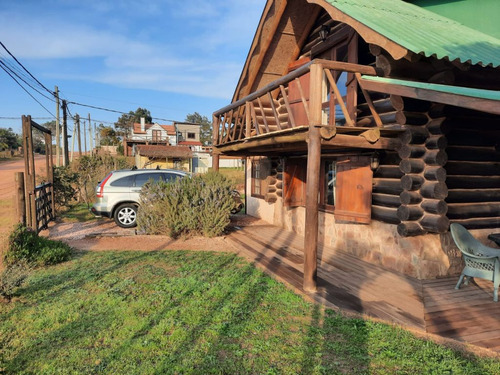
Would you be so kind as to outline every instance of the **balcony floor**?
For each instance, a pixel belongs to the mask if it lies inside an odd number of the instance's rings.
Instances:
[[[458,290],[454,289],[458,277],[429,280],[418,280],[363,261],[351,255],[320,245],[318,251],[318,293],[310,296],[302,290],[303,272],[303,248],[304,238],[297,234],[272,225],[242,226],[227,237],[241,253],[272,276],[285,283],[299,293],[328,307],[363,314],[402,326],[500,352],[500,334],[499,303],[492,302],[493,283],[480,279]]]

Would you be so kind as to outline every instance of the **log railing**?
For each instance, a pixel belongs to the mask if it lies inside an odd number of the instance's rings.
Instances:
[[[368,125],[382,127],[384,121],[377,112],[377,105],[373,102],[368,93],[361,87],[365,100],[363,104],[363,111],[367,115],[362,122],[357,122],[355,117],[351,116],[354,111],[348,109],[337,83],[338,78],[342,72],[346,72],[359,83],[362,75],[376,75],[375,67],[318,59],[310,62],[262,88],[214,113],[213,144],[216,146],[225,144],[288,129],[312,125],[330,125],[335,127],[337,123],[334,118],[336,107],[342,114],[346,126],[356,126],[363,127]],[[308,95],[305,94],[307,89],[301,78],[306,76],[310,71],[313,65],[319,65],[322,71],[321,82],[313,82],[314,78],[310,78],[310,90],[321,87],[323,98],[320,108],[311,108]],[[322,114],[322,124],[311,124],[310,120],[312,111],[317,114],[319,110]],[[292,84],[295,95],[292,102],[290,95],[290,88]],[[371,120],[367,121],[368,116]],[[328,112],[325,107],[329,108]]]

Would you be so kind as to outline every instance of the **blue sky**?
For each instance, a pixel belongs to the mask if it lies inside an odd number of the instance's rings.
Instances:
[[[153,117],[181,121],[190,113],[197,112],[210,118],[213,111],[229,104],[265,4],[265,0],[114,0],[0,0],[0,40],[35,77],[51,90],[58,85],[62,99],[127,112],[141,107],[149,109]],[[0,69],[0,117],[16,117],[20,120],[0,119],[0,128],[12,127],[16,132],[21,130],[21,115],[32,115],[39,124],[50,120],[51,115],[23,91],[4,71]],[[70,111],[86,118],[89,112],[95,121],[112,123],[118,119],[118,114],[72,105]],[[55,103],[29,90],[51,113],[55,115]],[[15,64],[0,46],[0,58]]]

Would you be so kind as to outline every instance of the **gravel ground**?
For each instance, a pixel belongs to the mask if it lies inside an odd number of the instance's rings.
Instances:
[[[167,236],[136,235],[135,229],[124,229],[117,226],[112,220],[104,219],[100,219],[95,221],[70,223],[66,222],[60,222],[50,227],[48,231],[41,232],[42,234],[52,239],[64,241],[76,249],[97,251],[106,250],[142,250],[146,251],[165,250],[184,250],[207,251],[238,252],[236,248],[230,244],[225,236],[213,238],[207,238],[198,236],[187,238],[173,239]],[[238,226],[243,226],[254,225],[262,221],[246,215],[234,215],[231,222],[230,230]]]

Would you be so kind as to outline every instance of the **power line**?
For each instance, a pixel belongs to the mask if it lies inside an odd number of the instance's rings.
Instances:
[[[46,87],[31,74],[17,59],[6,47],[0,40],[0,44],[11,57],[20,65],[23,69],[27,73],[43,88],[49,93],[52,95],[54,95],[55,94]]]
[[[2,68],[18,85],[34,100],[44,109],[54,118],[55,118],[55,115],[54,115],[40,102],[24,87],[20,84],[17,80],[9,71],[5,69],[3,65],[0,64],[0,68]],[[1,41],[0,43],[1,45]]]
[[[1,58],[0,60],[0,64],[7,69],[21,80],[35,91],[47,99],[50,100],[54,102],[56,102],[56,100],[50,97],[49,97],[34,87],[29,83],[22,77],[8,66],[5,63]]]

